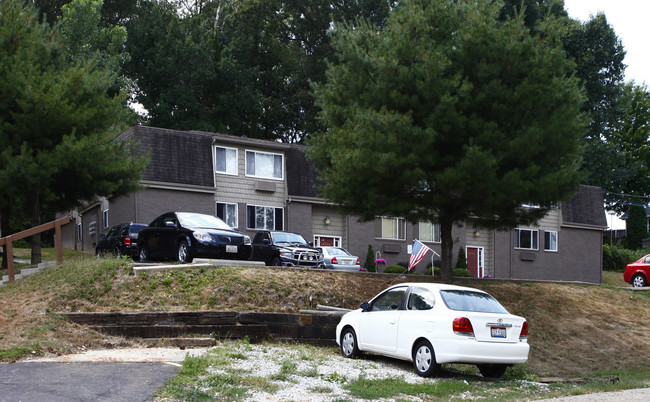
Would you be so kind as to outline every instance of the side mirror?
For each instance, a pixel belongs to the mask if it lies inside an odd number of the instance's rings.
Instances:
[[[168,227],[170,227],[175,228],[176,227],[175,223],[171,221],[167,221],[166,223],[165,221],[165,226]]]
[[[262,240],[262,244],[266,245],[270,245],[270,240],[265,238],[265,239]]]
[[[308,244],[310,247],[314,247],[313,244],[313,242],[308,242]]]
[[[361,304],[361,308],[363,312],[367,312],[369,309],[369,304],[368,302],[364,302]]]

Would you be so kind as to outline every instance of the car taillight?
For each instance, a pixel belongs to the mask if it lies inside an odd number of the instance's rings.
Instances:
[[[356,265],[360,265],[360,260],[361,259],[357,258]]]
[[[331,261],[332,264],[338,264],[337,259],[336,257],[333,257]]]
[[[127,246],[131,245],[131,239],[129,237],[125,237],[123,242],[125,246]]]
[[[527,338],[528,334],[528,325],[526,321],[524,321],[520,335],[520,339],[524,339]]]
[[[453,320],[453,329],[454,333],[461,335],[474,335],[473,328],[471,323],[469,319],[465,317],[459,317]]]

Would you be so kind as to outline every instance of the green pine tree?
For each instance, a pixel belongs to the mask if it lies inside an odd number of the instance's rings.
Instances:
[[[578,81],[572,74],[572,66],[561,47],[561,32],[552,16],[538,22],[539,34],[531,32],[520,15],[503,21],[499,19],[501,3],[492,1],[404,0],[392,12],[384,29],[368,24],[353,27],[337,26],[332,38],[340,62],[330,64],[325,85],[315,85],[317,103],[321,108],[320,118],[328,129],[310,138],[307,151],[319,172],[324,196],[364,221],[370,221],[379,215],[403,217],[412,222],[435,221],[441,225],[441,259],[443,281],[452,281],[452,226],[476,216],[476,224],[488,228],[507,228],[539,219],[560,200],[567,199],[578,189],[579,139],[585,130],[585,120],[579,110],[584,101]],[[524,208],[524,204],[535,204],[540,208]]]
[[[459,246],[457,260],[455,268],[457,268],[468,269],[468,265],[467,262],[464,248],[461,246],[460,248]]]
[[[31,226],[39,225],[42,216],[52,219],[56,211],[65,211],[100,196],[120,195],[137,189],[140,175],[146,163],[146,158],[134,157],[135,144],[115,140],[128,121],[129,111],[125,104],[126,94],[122,92],[111,94],[109,90],[115,82],[116,69],[100,66],[95,58],[74,59],[69,53],[59,31],[38,20],[38,13],[32,4],[19,0],[2,0],[0,6],[0,118],[0,215],[11,215],[18,210],[30,218]],[[40,236],[36,235],[32,242],[32,263],[40,262]]]
[[[370,244],[369,243],[367,253],[365,261],[363,266],[365,267],[368,272],[376,272],[377,270],[376,264],[374,263],[375,257],[375,256],[372,245]]]

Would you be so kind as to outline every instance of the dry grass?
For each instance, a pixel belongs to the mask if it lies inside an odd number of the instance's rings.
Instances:
[[[392,283],[405,280],[393,276],[291,269],[235,268],[198,269],[134,276],[129,263],[106,260],[98,261],[88,257],[69,260],[65,265],[20,280],[15,284],[0,288],[0,358],[11,359],[9,351],[34,350],[38,353],[64,353],[84,347],[111,347],[130,344],[130,340],[105,336],[63,321],[54,312],[59,311],[186,311],[191,310],[296,312],[301,309],[313,308],[318,304],[355,308]],[[635,291],[616,287],[616,275],[605,274],[603,286],[486,280],[457,280],[457,283],[486,290],[498,299],[511,312],[525,317],[529,320],[531,352],[526,371],[542,376],[589,376],[603,370],[647,368],[650,357],[650,338],[646,336],[650,329],[650,295],[648,291]],[[422,275],[411,279],[425,280]]]

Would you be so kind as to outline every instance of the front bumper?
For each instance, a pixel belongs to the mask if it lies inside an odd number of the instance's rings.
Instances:
[[[203,258],[239,260],[250,260],[252,253],[252,245],[237,245],[237,253],[231,252],[226,252],[226,244],[208,244],[200,242],[194,242],[191,247],[192,258]]]
[[[311,260],[307,259],[293,258],[285,257],[281,256],[280,259],[282,266],[290,266],[288,267],[294,266],[317,267],[323,265],[323,260]]]

